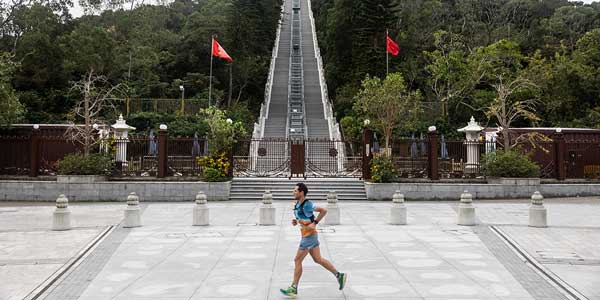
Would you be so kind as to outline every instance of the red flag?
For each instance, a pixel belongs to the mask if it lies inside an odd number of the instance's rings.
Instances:
[[[222,58],[230,62],[232,62],[232,59],[227,53],[215,39],[213,37],[212,50],[212,55],[215,56]]]
[[[400,48],[397,43],[392,40],[386,33],[386,42],[387,52],[395,56],[397,56],[400,50]]]

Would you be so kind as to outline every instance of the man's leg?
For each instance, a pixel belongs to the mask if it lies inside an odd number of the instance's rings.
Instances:
[[[296,288],[297,287],[301,276],[303,271],[302,264],[304,259],[307,255],[309,252],[309,250],[298,250],[295,258],[294,259],[295,266],[293,284]]]
[[[309,250],[308,250],[315,263],[316,263],[322,266],[331,272],[335,275],[338,273],[336,269],[329,260],[326,259],[322,257],[320,251],[320,247],[318,246]]]
[[[295,264],[294,277],[292,285],[289,287],[284,289],[280,289],[281,293],[289,297],[295,298],[297,294],[297,289],[300,278],[302,274],[302,263],[309,251],[307,250],[300,250],[300,248],[297,252],[296,256],[294,259]]]
[[[342,290],[344,287],[346,282],[347,276],[347,274],[338,272],[337,270],[330,261],[322,257],[321,255],[319,246],[316,247],[311,249],[310,248],[309,252],[315,263],[319,264],[334,274],[339,285],[339,289]]]

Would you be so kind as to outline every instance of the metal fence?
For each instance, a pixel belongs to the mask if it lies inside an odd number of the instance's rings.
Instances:
[[[290,142],[288,139],[274,138],[267,138],[258,140],[241,140],[236,142],[233,146],[232,152],[233,160],[233,176],[282,177],[288,177],[290,165]]]
[[[192,138],[169,138],[167,141],[167,150],[168,174],[175,176],[198,176],[202,174],[202,170],[198,162],[198,158],[208,153],[203,153],[205,140],[201,140]]]
[[[156,140],[151,141],[149,137],[145,136],[129,136],[129,139],[115,139],[115,146],[121,146],[122,149],[126,143],[126,162],[120,162],[121,165],[117,173],[121,176],[156,176],[158,170],[157,161],[157,151]],[[151,146],[152,142],[154,146]]]
[[[256,177],[289,177],[293,176],[312,177],[362,177],[362,142],[355,143],[325,139],[299,139],[269,138],[267,139],[238,141],[233,147],[233,170],[234,176]]]
[[[158,137],[140,135],[136,136],[131,136],[127,139],[118,139],[114,141],[117,149],[126,149],[126,153],[125,160],[119,158],[118,152],[117,155],[117,172],[118,176],[157,176],[158,172],[159,151],[158,146]],[[167,138],[167,175],[172,176],[198,176],[202,174],[202,169],[198,163],[198,158],[208,154],[205,147],[206,141],[202,139],[183,137]]]
[[[363,177],[364,143],[313,139],[303,140],[293,145],[289,139],[241,140],[233,145],[231,159],[234,176],[253,176],[288,177],[292,172],[292,149],[301,154],[301,175],[307,177]],[[389,152],[401,178],[440,178],[445,179],[482,177],[481,162],[484,155],[502,147],[494,142],[448,141],[428,138],[424,139],[403,139],[393,140],[389,149],[382,147],[372,147],[369,151]],[[541,178],[573,178],[600,179],[600,141],[571,141],[557,140],[550,142],[539,142],[534,146],[523,146],[518,149],[540,166]],[[0,136],[0,175],[26,175],[34,171],[29,169],[34,164],[30,160],[37,155],[37,175],[56,175],[59,163],[67,154],[81,152],[81,146],[70,141],[61,136],[38,136],[36,144],[31,136]],[[114,140],[119,147],[108,149],[107,145],[100,145],[92,150],[113,152],[115,148],[127,149],[124,154],[114,153],[119,169],[116,176],[158,176],[159,166],[159,137],[130,136],[128,140]],[[197,176],[203,174],[198,162],[198,158],[207,155],[207,143],[204,139],[186,138],[166,138],[165,155],[166,176]],[[436,140],[437,159],[430,158],[430,141]]]
[[[428,172],[428,153],[429,141],[426,139],[399,139],[391,142],[391,157],[399,177],[404,178],[427,178]],[[379,152],[390,151],[380,147]],[[373,150],[376,152],[377,148]]]
[[[304,152],[305,176],[310,177],[362,177],[362,143],[354,143],[337,140],[321,139],[308,139],[304,141]]]

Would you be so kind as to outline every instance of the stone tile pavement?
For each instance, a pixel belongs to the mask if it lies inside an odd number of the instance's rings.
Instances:
[[[108,205],[96,204],[80,206],[76,205],[71,208],[73,216],[72,223],[75,229],[68,231],[51,231],[53,206],[45,205],[37,205],[33,206],[17,203],[3,202],[0,208],[0,299],[5,300],[22,299],[34,296],[32,292],[41,286],[48,278],[52,278],[64,266],[70,263],[85,247],[89,243],[109,225],[119,223],[122,217],[121,209],[114,205]]]
[[[549,228],[534,228],[526,226],[527,222],[527,214],[522,212],[526,212],[527,204],[523,203],[514,203],[503,207],[482,203],[478,204],[480,219],[487,224],[502,224],[499,228],[516,242],[530,255],[547,269],[590,300],[600,300],[600,199],[575,199],[568,201],[552,200],[545,204],[548,211]]]
[[[527,228],[527,201],[497,201],[475,202],[481,225],[469,227],[456,225],[456,202],[407,202],[409,226],[388,226],[389,202],[341,202],[341,226],[319,226],[322,255],[331,260],[338,269],[349,274],[347,288],[339,292],[334,277],[307,257],[299,290],[299,299],[568,299],[519,258],[485,223],[496,225],[545,266],[590,299],[599,299],[597,243],[600,230],[597,218],[600,207],[598,199],[574,202],[564,199],[547,204],[551,227],[543,229]],[[277,202],[277,226],[257,226],[260,204],[243,202],[210,202],[211,227],[191,227],[193,203],[145,203],[142,218],[143,227],[127,229],[117,226],[83,259],[56,282],[40,299],[281,299],[278,289],[290,284],[293,271],[293,260],[299,239],[298,229],[290,225],[292,202]],[[67,262],[108,226],[120,224],[125,204],[121,203],[70,205],[76,228],[63,232],[50,232],[52,206],[25,206],[15,203],[2,203],[0,207],[0,283],[0,299],[22,299]]]

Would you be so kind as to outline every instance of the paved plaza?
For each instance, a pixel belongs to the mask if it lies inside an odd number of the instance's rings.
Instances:
[[[121,227],[125,203],[71,204],[73,230],[51,231],[53,206],[49,204],[0,202],[0,299],[128,299],[283,299],[278,290],[291,284],[294,266],[293,260],[300,237],[299,230],[291,225],[292,201],[275,203],[277,226],[258,226],[260,204],[252,202],[210,202],[210,227],[191,226],[193,203],[142,203],[142,227],[130,229]],[[388,224],[390,202],[341,202],[341,225],[331,226],[319,225],[322,254],[340,270],[349,274],[346,289],[339,291],[334,277],[308,257],[304,262],[304,273],[299,285],[299,299],[572,299],[600,299],[600,198],[546,199],[549,228],[528,228],[528,201],[475,201],[478,226],[456,226],[458,202],[407,202],[408,225],[394,226]],[[326,202],[316,201],[318,205],[326,206]]]

